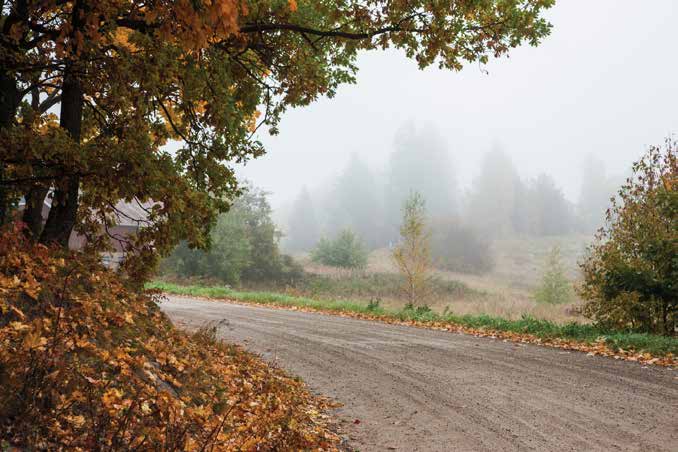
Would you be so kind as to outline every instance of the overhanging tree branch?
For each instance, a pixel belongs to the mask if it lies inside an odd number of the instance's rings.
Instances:
[[[272,24],[246,24],[240,28],[240,33],[255,33],[271,31],[291,31],[304,34],[325,37],[335,37],[354,40],[361,40],[368,39],[381,34],[395,32],[424,33],[425,29],[403,27],[401,24],[412,19],[408,18],[398,24],[369,31],[363,32],[350,32],[338,30],[320,30],[300,25],[286,23]]]

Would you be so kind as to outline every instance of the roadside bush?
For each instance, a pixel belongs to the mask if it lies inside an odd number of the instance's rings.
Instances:
[[[465,273],[480,274],[490,271],[494,266],[493,258],[489,241],[482,239],[479,234],[469,227],[463,225],[456,221],[440,221],[434,227],[432,236],[433,254],[435,263],[447,270]]]
[[[336,267],[355,269],[362,269],[366,267],[367,263],[368,253],[360,239],[349,229],[343,231],[333,240],[322,238],[311,252],[311,257],[313,261],[321,264]]]
[[[573,302],[574,294],[571,282],[567,279],[561,259],[560,249],[557,247],[553,247],[550,252],[546,260],[544,271],[540,285],[534,295],[535,300],[542,303],[557,304]]]
[[[607,214],[606,223],[600,230],[593,245],[589,248],[587,257],[580,265],[585,278],[579,292],[587,302],[584,307],[584,313],[601,324],[611,327],[663,334],[668,336],[675,335],[678,318],[678,191],[678,158],[675,142],[667,141],[665,147],[652,147],[641,160],[633,165],[633,174],[622,187]]]
[[[427,305],[416,306],[410,303],[408,303],[403,309],[403,311],[407,312],[411,311],[414,317],[418,317],[425,316],[433,314],[433,310]]]

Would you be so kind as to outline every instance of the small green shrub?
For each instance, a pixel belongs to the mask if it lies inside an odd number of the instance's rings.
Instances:
[[[574,293],[571,282],[567,278],[561,261],[560,250],[558,247],[553,247],[547,259],[545,268],[541,283],[534,295],[537,302],[555,304],[568,303],[573,301]]]
[[[333,240],[323,238],[312,251],[311,256],[313,261],[325,265],[344,268],[355,269],[362,269],[366,267],[367,263],[368,252],[358,237],[351,230],[344,230]]]

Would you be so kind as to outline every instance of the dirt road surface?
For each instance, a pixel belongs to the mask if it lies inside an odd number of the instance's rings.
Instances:
[[[397,450],[406,451],[611,450],[678,451],[678,371],[543,347],[511,343],[493,339],[323,315],[170,296],[161,306],[177,324],[190,327],[225,319],[219,330],[224,339],[239,343],[302,378],[315,391],[334,398],[345,406],[337,410],[341,431],[351,447],[363,451]]]

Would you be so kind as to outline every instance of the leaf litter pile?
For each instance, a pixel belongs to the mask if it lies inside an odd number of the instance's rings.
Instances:
[[[339,438],[329,430],[325,410],[332,406],[329,401],[312,396],[301,382],[270,366],[240,348],[215,340],[214,329],[205,328],[190,335],[174,328],[149,295],[127,288],[117,275],[100,267],[94,258],[88,260],[83,254],[57,252],[19,239],[17,234],[4,234],[0,239],[0,406],[0,448],[12,446],[38,450],[335,450]]]

